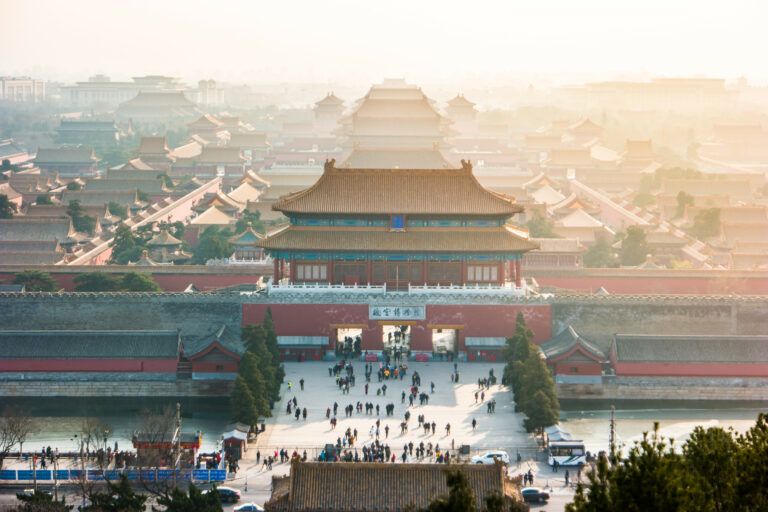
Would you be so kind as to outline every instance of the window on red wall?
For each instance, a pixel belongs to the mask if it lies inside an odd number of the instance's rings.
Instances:
[[[471,264],[467,266],[467,281],[478,282],[495,282],[499,280],[498,275],[498,265],[477,265]]]

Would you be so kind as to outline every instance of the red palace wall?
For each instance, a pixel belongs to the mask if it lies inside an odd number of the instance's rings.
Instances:
[[[146,360],[124,359],[71,359],[0,359],[0,372],[99,372],[137,372],[160,373],[176,373],[178,363],[176,359],[156,359]]]
[[[643,363],[613,362],[617,376],[663,376],[686,377],[768,377],[768,364],[714,364],[669,362]]]
[[[517,312],[523,312],[529,327],[534,333],[534,341],[540,343],[551,338],[551,311],[548,305],[427,305],[425,320],[415,322],[411,327],[411,349],[418,351],[432,351],[432,328],[459,329],[458,349],[465,350],[464,341],[465,336],[480,337],[506,337],[513,334]],[[267,308],[270,308],[278,335],[291,336],[335,336],[335,327],[362,328],[362,350],[381,350],[383,343],[383,324],[396,325],[397,321],[380,323],[369,319],[369,308],[367,304],[243,304],[243,325],[261,323]]]
[[[238,361],[221,362],[201,361],[192,361],[192,371],[196,373],[237,373],[238,369]]]
[[[554,365],[554,371],[555,375],[602,375],[602,366],[598,363],[579,361],[581,362],[569,362],[565,361]]]

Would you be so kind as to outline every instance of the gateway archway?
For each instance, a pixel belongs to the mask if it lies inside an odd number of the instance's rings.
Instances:
[[[361,352],[362,336],[362,328],[348,327],[336,329],[336,338],[335,349],[336,355],[347,359],[354,356],[359,356]]]
[[[406,360],[410,351],[411,335],[411,325],[387,324],[382,326],[383,345],[385,358],[387,356],[394,362],[398,362],[402,360]]]
[[[434,355],[438,358],[447,360],[453,358],[456,352],[458,345],[458,336],[459,330],[454,328],[432,328],[432,347]]]

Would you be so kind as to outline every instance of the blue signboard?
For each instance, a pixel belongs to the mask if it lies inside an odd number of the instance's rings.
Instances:
[[[128,470],[130,471],[125,471],[124,474],[129,481],[134,481],[138,480],[139,473],[135,470]]]
[[[16,480],[17,478],[16,474],[17,474],[16,470],[1,470],[0,473],[0,480]]]
[[[155,480],[155,471],[149,470],[142,470],[140,474],[140,477],[142,481],[149,482],[154,482]]]
[[[17,472],[17,476],[18,480],[27,480],[31,481],[34,479],[33,472],[34,471],[28,470],[18,470]]]
[[[85,472],[82,470],[70,470],[70,479],[73,480],[81,480],[85,476]]]
[[[52,479],[52,474],[51,470],[37,470],[36,473],[36,479],[38,480],[47,481]]]
[[[102,471],[98,470],[88,470],[87,473],[87,480],[96,481],[100,481],[104,480],[104,476]]]
[[[193,479],[196,481],[209,481],[210,479],[210,474],[209,470],[194,470],[193,473]]]
[[[226,470],[211,470],[210,473],[210,480],[213,481],[225,481],[226,479]]]
[[[158,481],[162,481],[173,480],[175,473],[175,471],[170,469],[160,469],[162,470],[157,470],[157,479]]]
[[[53,473],[55,474],[55,479],[58,480],[69,480],[70,478],[70,471],[68,470],[57,470]]]
[[[104,478],[110,481],[115,481],[119,479],[121,474],[122,473],[118,470],[109,470],[104,472]]]

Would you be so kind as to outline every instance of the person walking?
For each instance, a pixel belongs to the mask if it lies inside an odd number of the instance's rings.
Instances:
[[[303,391],[304,391],[304,386],[305,382],[303,378],[301,378],[299,382],[300,384],[300,390]]]
[[[308,412],[307,409],[308,408],[303,408],[302,415],[304,420],[306,421]]]
[[[565,485],[566,487],[569,486],[569,479],[570,477],[569,470],[566,470],[565,473],[564,478],[565,476]]]
[[[472,430],[474,431],[476,428],[477,422],[475,418],[473,418],[472,421]]]

